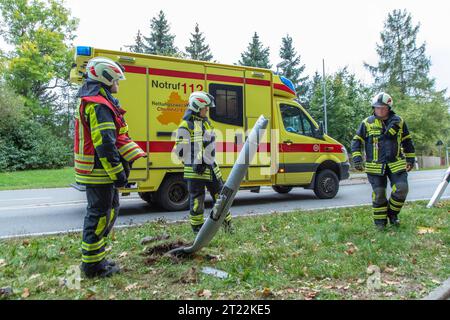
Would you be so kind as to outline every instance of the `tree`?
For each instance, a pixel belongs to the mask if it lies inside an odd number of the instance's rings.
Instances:
[[[45,118],[53,113],[52,106],[58,98],[55,90],[69,85],[68,80],[73,57],[73,53],[71,49],[71,42],[75,37],[74,32],[77,27],[78,21],[70,16],[70,11],[64,7],[62,0],[50,0],[46,1],[36,0],[0,0],[0,10],[3,20],[0,31],[6,43],[13,45],[13,51],[6,53],[7,65],[5,69],[5,77],[8,83],[16,93],[25,97],[25,105],[31,109],[32,113]]]
[[[378,88],[398,88],[402,95],[422,95],[427,93],[434,87],[434,80],[429,78],[429,72],[431,64],[430,58],[425,55],[426,44],[417,45],[417,37],[421,24],[413,25],[411,15],[405,10],[395,10],[391,13],[389,13],[384,25],[384,29],[381,33],[381,43],[376,45],[376,50],[379,57],[378,65],[374,66],[365,63],[366,68],[371,72],[375,79],[375,83]]]
[[[173,56],[177,54],[178,50],[174,44],[175,35],[170,34],[170,27],[165,15],[162,9],[157,17],[152,18],[151,23],[151,30],[150,37],[144,37],[146,43],[145,46],[145,53],[161,55],[168,56]]]
[[[277,67],[279,66],[281,70],[280,74],[289,79],[295,84],[296,90],[298,94],[303,95],[306,93],[306,87],[305,87],[308,76],[303,77],[301,76],[305,69],[305,65],[301,63],[301,57],[297,53],[293,45],[293,39],[289,35],[285,35],[287,36],[282,38],[282,43],[279,54],[282,61]]]
[[[194,33],[191,33],[192,38],[190,40],[190,45],[185,48],[188,55],[191,59],[195,60],[206,61],[210,61],[213,59],[213,55],[212,55],[208,44],[204,43],[206,42],[205,38],[199,30],[198,22],[195,27]]]
[[[355,75],[350,73],[347,68],[343,68],[332,75],[326,77],[327,112],[328,126],[328,134],[342,143],[349,149],[353,137],[358,127],[362,120],[371,114],[370,99],[373,93],[370,88],[366,86],[357,79]],[[315,120],[324,121],[323,102],[323,80],[322,76],[316,73],[308,86],[310,88],[307,94],[309,102],[308,110]]]
[[[249,44],[246,51],[241,54],[241,60],[238,61],[238,65],[247,66],[263,68],[270,69],[271,67],[270,60],[269,62],[270,48],[268,47],[264,48],[261,42],[257,33],[255,32],[252,38],[252,40]]]
[[[135,45],[125,46],[130,49],[131,52],[138,53],[144,53],[146,52],[146,48],[142,34],[140,30],[138,30],[135,40]]]

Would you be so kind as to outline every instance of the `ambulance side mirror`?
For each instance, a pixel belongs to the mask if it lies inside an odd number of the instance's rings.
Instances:
[[[323,139],[324,137],[324,125],[322,121],[320,121],[319,124],[319,128],[315,128],[314,131],[314,137],[318,139]]]

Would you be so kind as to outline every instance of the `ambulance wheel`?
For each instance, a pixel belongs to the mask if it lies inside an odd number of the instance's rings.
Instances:
[[[284,186],[275,185],[271,187],[274,189],[273,190],[277,192],[278,193],[282,194],[286,194],[290,192],[293,188],[294,187],[288,186]]]
[[[319,172],[318,172],[316,176],[314,188],[314,192],[318,198],[323,199],[331,199],[335,197],[339,189],[339,180],[335,172],[329,169],[325,169]]]
[[[155,193],[153,192],[140,192],[138,193],[140,198],[145,201],[150,205],[153,205],[155,202]]]
[[[162,184],[157,192],[157,201],[159,205],[164,209],[168,211],[181,211],[189,209],[189,195],[186,181],[185,181],[181,175],[173,175],[166,178]]]

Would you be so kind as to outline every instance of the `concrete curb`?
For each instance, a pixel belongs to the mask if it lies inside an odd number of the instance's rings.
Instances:
[[[441,286],[437,288],[424,298],[421,300],[446,300],[450,298],[450,278],[448,278]]]

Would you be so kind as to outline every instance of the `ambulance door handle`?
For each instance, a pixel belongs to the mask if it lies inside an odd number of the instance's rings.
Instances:
[[[242,135],[243,134],[237,133],[234,138],[234,141],[235,145],[242,144],[243,144],[243,140]]]
[[[285,144],[290,145],[293,143],[291,140],[287,140],[282,142]]]

